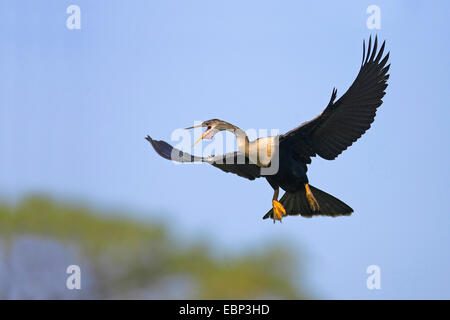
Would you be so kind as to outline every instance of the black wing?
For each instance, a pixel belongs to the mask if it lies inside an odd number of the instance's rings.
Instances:
[[[157,153],[163,158],[179,162],[206,162],[226,172],[233,173],[245,178],[252,180],[261,176],[261,168],[258,166],[250,162],[248,158],[237,152],[229,153],[222,155],[207,157],[200,157],[191,155],[173,147],[165,141],[153,140],[149,135],[145,138],[150,142]]]
[[[385,66],[389,57],[389,53],[382,59],[383,52],[385,47],[385,41],[377,53],[377,36],[372,49],[372,41],[370,37],[366,56],[365,42],[363,45],[363,58],[360,70],[354,82],[343,96],[334,103],[338,90],[334,89],[329,103],[325,110],[316,118],[299,126],[280,137],[280,147],[289,145],[296,158],[304,163],[311,163],[311,158],[317,154],[325,159],[332,160],[345,150],[367,131],[374,120],[377,108],[381,105],[389,77],[388,72],[390,65]]]

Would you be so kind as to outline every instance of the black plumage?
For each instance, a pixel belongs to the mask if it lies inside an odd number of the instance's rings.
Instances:
[[[328,160],[333,160],[350,146],[368,130],[374,120],[377,109],[381,104],[387,85],[389,64],[387,64],[389,53],[383,57],[385,41],[378,51],[378,40],[376,36],[372,46],[372,38],[369,39],[367,50],[363,42],[363,57],[359,73],[347,92],[336,101],[337,90],[333,89],[330,101],[324,111],[315,118],[278,137],[279,144],[274,153],[279,158],[279,168],[276,174],[264,176],[275,191],[274,201],[278,203],[278,187],[287,191],[280,201],[287,215],[301,215],[307,217],[318,215],[337,216],[351,214],[354,210],[338,199],[318,189],[308,185],[307,166],[316,155]],[[262,177],[260,164],[250,161],[248,149],[213,157],[199,157],[190,155],[174,148],[165,142],[154,140],[148,136],[147,139],[158,153],[164,158],[184,162],[206,162],[226,172],[230,172],[251,180]],[[216,131],[241,129],[221,120],[214,119],[203,122],[202,126],[208,127],[207,131],[214,127]],[[263,218],[274,217],[274,209],[271,209]],[[235,134],[239,140],[243,136]],[[314,202],[318,204],[316,208]]]

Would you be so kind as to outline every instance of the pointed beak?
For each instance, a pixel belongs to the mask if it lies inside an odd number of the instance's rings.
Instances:
[[[198,125],[190,127],[185,128],[185,130],[188,130],[196,128],[203,127],[203,125],[201,124],[199,125]]]
[[[203,127],[207,127],[206,131],[204,132],[203,133],[200,137],[192,146],[194,146],[200,141],[204,139],[212,139],[212,138],[216,132],[211,126],[203,125],[205,124],[202,124],[191,127],[185,128],[186,130],[198,128]]]
[[[196,142],[195,140],[195,142],[192,146],[192,147],[194,146],[200,141],[207,135],[209,130],[206,130]],[[198,125],[190,127],[185,128],[185,130],[188,130],[198,128],[205,127],[205,125],[201,124],[199,125]]]

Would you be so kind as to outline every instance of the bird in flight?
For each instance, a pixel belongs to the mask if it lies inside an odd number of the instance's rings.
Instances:
[[[384,56],[385,40],[378,51],[378,40],[376,36],[372,47],[372,39],[370,36],[367,48],[363,41],[363,56],[360,70],[355,80],[345,94],[336,100],[337,90],[333,89],[329,103],[320,115],[282,135],[260,138],[250,142],[244,130],[227,122],[217,119],[206,120],[200,125],[188,128],[205,127],[205,131],[197,142],[203,139],[212,139],[217,132],[230,130],[236,137],[238,151],[216,156],[202,157],[191,155],[173,147],[166,142],[146,137],[158,154],[164,158],[181,162],[206,162],[226,172],[230,172],[251,180],[262,177],[266,179],[274,190],[271,208],[263,218],[272,218],[274,222],[288,215],[298,215],[309,217],[320,215],[332,217],[350,215],[354,210],[337,198],[309,184],[307,173],[307,166],[316,155],[328,160],[333,160],[350,146],[368,130],[374,120],[377,109],[382,103],[389,76],[388,71],[391,64],[387,64],[389,53]],[[275,160],[279,161],[276,172],[264,173],[263,169],[271,166]],[[285,193],[278,202],[280,187]]]

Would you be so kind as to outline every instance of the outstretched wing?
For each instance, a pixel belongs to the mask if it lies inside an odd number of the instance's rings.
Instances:
[[[333,89],[332,95],[329,103],[325,110],[316,118],[299,126],[280,137],[280,144],[290,145],[295,157],[304,163],[310,163],[313,156],[318,155],[327,160],[332,160],[349,147],[370,128],[371,124],[374,120],[377,108],[381,105],[389,77],[388,72],[390,64],[386,66],[389,57],[389,53],[382,59],[383,52],[385,47],[385,41],[377,53],[378,40],[376,36],[372,49],[372,41],[370,37],[366,56],[365,42],[363,45],[363,57],[360,70],[354,82],[343,96],[335,102],[337,90]]]
[[[226,172],[233,173],[245,178],[252,180],[261,176],[261,168],[255,164],[251,163],[248,158],[240,153],[236,152],[229,153],[222,155],[207,157],[200,157],[191,155],[173,147],[165,141],[154,140],[149,136],[145,137],[151,144],[157,153],[163,158],[179,162],[206,162]]]

